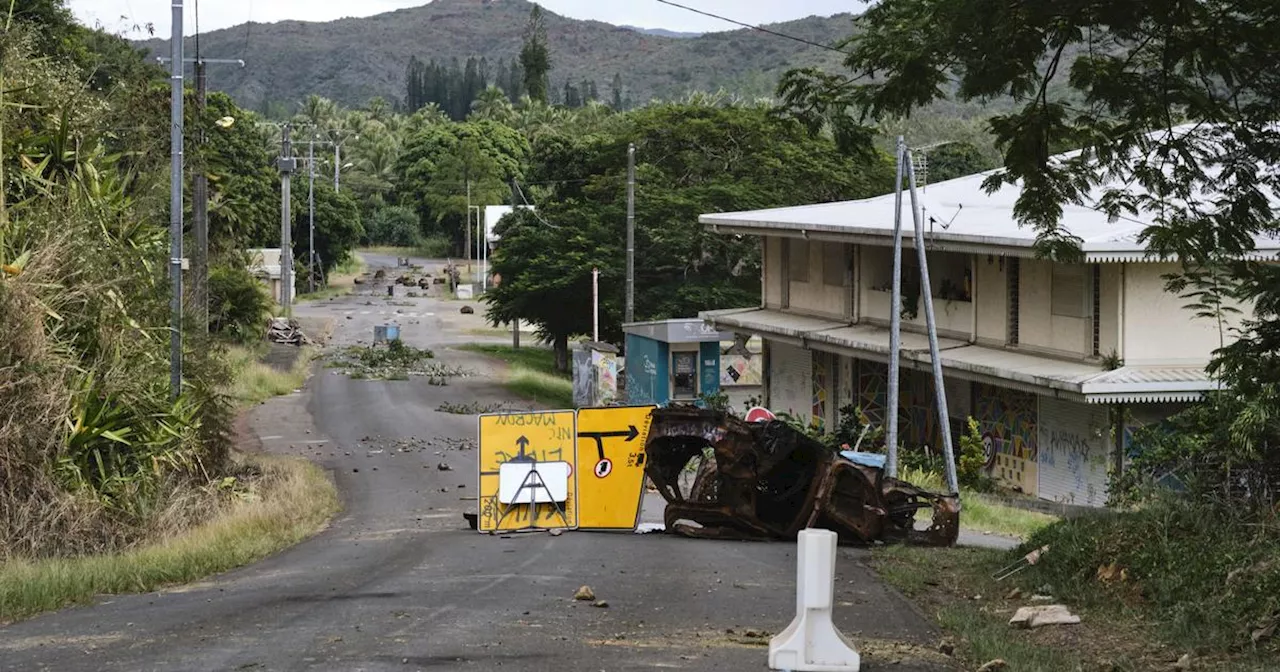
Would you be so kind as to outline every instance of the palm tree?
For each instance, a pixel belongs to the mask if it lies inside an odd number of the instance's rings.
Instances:
[[[392,109],[390,103],[384,98],[378,95],[367,102],[366,110],[371,118],[381,122],[385,122],[387,118],[392,117]]]
[[[471,119],[491,120],[503,123],[508,123],[513,115],[514,111],[505,93],[497,86],[492,85],[481,91],[471,105]]]
[[[303,101],[299,114],[303,121],[319,132],[329,129],[338,120],[340,113],[338,106],[334,101],[317,95],[311,94]]]

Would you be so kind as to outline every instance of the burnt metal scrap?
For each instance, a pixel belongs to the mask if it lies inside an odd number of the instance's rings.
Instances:
[[[674,407],[654,410],[646,448],[647,460],[646,473],[666,501],[665,522],[667,531],[691,537],[726,539],[793,539],[805,527],[821,527],[837,532],[842,542],[900,542],[937,546],[952,546],[958,537],[960,504],[956,496],[935,494],[885,475],[882,469],[854,463],[784,422],[750,423],[726,412],[689,407]],[[915,529],[915,516],[919,509],[932,509],[932,524],[925,530]]]

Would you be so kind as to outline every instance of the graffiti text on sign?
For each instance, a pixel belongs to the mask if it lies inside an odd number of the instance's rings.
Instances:
[[[525,450],[522,458],[519,452],[512,453],[502,450],[495,451],[493,454],[496,460],[499,464],[503,464],[514,461],[518,458],[538,462],[556,462],[564,460],[564,450],[561,448],[553,449],[529,449]]]
[[[557,427],[557,418],[555,414],[545,413],[547,414],[510,414],[497,416],[495,422],[496,426],[511,426],[522,427],[526,426],[535,427]]]
[[[565,520],[571,519],[571,505],[567,502],[559,511],[553,504],[537,504],[533,521],[530,521],[530,512],[536,507],[531,507],[527,504],[518,504],[504,505],[499,502],[496,496],[483,497],[479,513],[481,519],[487,523],[487,527],[496,527],[500,520],[504,525],[511,524],[527,524],[531,522]]]

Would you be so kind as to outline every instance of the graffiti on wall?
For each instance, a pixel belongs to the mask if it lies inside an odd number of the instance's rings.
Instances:
[[[930,374],[906,370],[900,371],[899,399],[899,434],[901,442],[908,446],[940,446],[941,435],[935,407],[933,382]],[[854,367],[857,371],[857,397],[866,421],[876,426],[883,426],[887,401],[888,377],[888,365],[858,360]]]
[[[1037,423],[1038,417],[1037,398],[1034,394],[982,384],[975,384],[973,403],[987,453],[987,465],[993,477],[1007,485],[1018,488],[1030,495],[1038,491],[1038,474],[1037,470],[1038,442]]]
[[[730,354],[721,356],[720,383],[721,387],[740,386],[762,386],[762,362],[763,358],[758,352],[749,356],[745,355]]]
[[[822,428],[825,424],[827,406],[831,387],[831,373],[829,365],[830,357],[825,353],[814,353],[812,361],[813,372],[812,424],[817,427]]]

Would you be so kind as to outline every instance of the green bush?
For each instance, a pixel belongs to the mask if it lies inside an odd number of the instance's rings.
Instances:
[[[1033,535],[1023,547],[1010,553],[1010,563],[1033,548],[1051,547],[1038,564],[1021,574],[1020,581],[1030,590],[1047,585],[1057,599],[1114,609],[1137,609],[1145,614],[1160,636],[1175,645],[1211,650],[1240,650],[1258,646],[1280,651],[1274,638],[1280,616],[1280,523],[1273,514],[1247,514],[1236,508],[1191,500],[1165,493],[1152,499],[1138,511],[1106,513],[1061,521]]]
[[[422,233],[417,213],[410,208],[399,206],[390,206],[379,210],[371,217],[366,228],[366,236],[369,244],[398,247],[419,247],[422,243]]]
[[[271,300],[262,284],[245,268],[233,266],[215,266],[210,269],[209,280],[209,324],[211,333],[217,333],[241,341],[257,340],[264,334],[266,321],[270,314]]]

